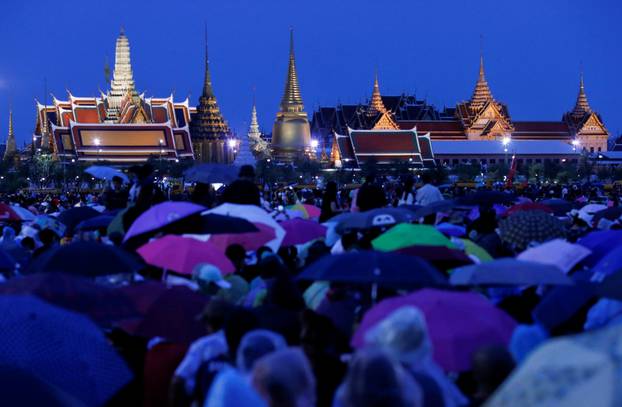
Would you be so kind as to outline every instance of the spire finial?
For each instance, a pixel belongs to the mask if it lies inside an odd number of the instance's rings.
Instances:
[[[379,87],[378,75],[376,70],[372,96],[368,110],[368,114],[373,115],[380,113],[386,113],[386,109],[383,102]]]
[[[586,113],[590,113],[592,111],[589,105],[585,91],[583,69],[581,65],[580,76],[580,84],[579,91],[575,105],[572,114],[575,118],[582,118]]]
[[[125,29],[123,25],[121,25],[120,28],[120,34],[118,35],[122,36],[125,36]]]
[[[480,63],[479,74],[480,78],[484,78],[485,74],[484,69],[483,47],[483,36],[484,35],[480,34]]]
[[[9,113],[9,121],[8,136],[10,137],[14,135],[13,120],[13,116],[12,109],[10,106]]]
[[[204,33],[205,37],[205,73],[203,91],[203,95],[201,96],[208,97],[214,97],[214,94],[212,86],[211,74],[209,68],[208,45],[207,24],[205,23]]]
[[[290,53],[290,58],[294,58],[294,31],[293,26],[290,26],[289,31],[290,29],[290,48],[289,55]]]
[[[301,96],[297,77],[297,73],[295,64],[294,45],[293,28],[290,26],[290,39],[289,62],[285,89],[283,97],[281,101],[281,111],[303,111],[303,102]]]

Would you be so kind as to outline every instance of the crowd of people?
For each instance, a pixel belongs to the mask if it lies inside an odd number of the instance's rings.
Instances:
[[[82,276],[71,275],[112,290],[122,290],[137,309],[139,301],[130,294],[149,284],[181,293],[201,307],[191,316],[181,300],[171,301],[169,313],[154,316],[141,313],[137,328],[123,318],[94,321],[130,371],[132,377],[113,391],[104,405],[197,406],[343,407],[524,405],[525,394],[514,390],[512,379],[540,346],[558,338],[604,330],[621,322],[622,301],[592,288],[609,282],[622,267],[614,256],[616,248],[622,248],[622,214],[616,190],[593,184],[546,184],[474,189],[450,187],[442,192],[429,172],[403,178],[367,174],[363,183],[346,189],[329,180],[319,188],[285,187],[277,190],[256,184],[253,166],[242,166],[238,179],[218,189],[201,182],[175,195],[158,185],[149,165],[131,167],[129,185],[119,176],[112,177],[101,192],[45,194],[25,190],[3,196],[2,209],[21,216],[4,218],[0,250],[10,261],[2,266],[2,285],[19,285],[21,292],[37,296],[38,290],[20,283],[39,273],[65,275],[75,268],[54,263],[64,248],[82,243],[109,247],[129,255],[139,266],[119,279],[120,270],[111,269],[108,276],[89,274],[90,264],[81,264]],[[515,282],[452,284],[461,267],[475,267],[504,258],[519,262],[531,251],[555,242],[573,247],[559,261],[557,283],[520,276]],[[160,266],[144,248],[170,235],[212,244],[214,262],[203,260],[206,254],[173,247],[166,260],[184,257],[184,271]],[[370,252],[384,252],[378,267],[364,281],[365,264],[352,264],[352,278],[308,279],[305,272],[317,267],[333,272],[327,260],[354,253],[361,258]],[[500,317],[499,321],[464,322],[434,318],[453,293],[463,294]],[[382,281],[382,274],[403,256],[412,256],[411,249],[435,278],[414,284],[401,283],[399,277],[419,273],[418,262],[397,271],[396,281]],[[259,229],[248,232],[214,233],[215,223],[201,223],[209,213],[245,219]],[[57,393],[71,393],[71,385],[55,384],[47,405],[73,405]],[[160,209],[170,202],[192,204],[201,209],[188,214]],[[92,208],[99,214],[65,221],[76,208]],[[137,225],[153,213],[158,225],[134,234]],[[324,228],[305,240],[287,240],[313,226]],[[552,405],[573,391],[540,393]],[[146,319],[158,317],[165,329],[150,331],[144,329]],[[202,331],[182,338],[183,324],[200,324]],[[418,302],[424,294],[440,298],[427,308]],[[557,253],[550,253],[538,262],[553,265]],[[465,342],[440,338],[441,329]],[[104,301],[96,307],[99,313],[115,305]],[[584,370],[566,381],[581,382]],[[563,380],[551,373],[540,380]],[[57,295],[51,287],[42,299]],[[93,315],[78,306],[71,311]],[[91,405],[74,397],[75,405]],[[93,264],[107,259],[91,258]],[[383,245],[390,237],[392,248]],[[275,223],[261,221],[265,215]]]

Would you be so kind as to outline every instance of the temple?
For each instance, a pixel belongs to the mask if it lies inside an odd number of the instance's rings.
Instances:
[[[12,109],[9,112],[9,122],[8,133],[4,151],[3,155],[3,159],[7,160],[11,158],[16,154],[17,150],[16,142],[14,133],[13,122],[13,118]]]
[[[506,156],[520,153],[529,156],[528,162],[538,162],[549,159],[558,160],[575,159],[580,152],[597,153],[606,151],[609,134],[600,116],[592,110],[588,102],[582,74],[580,79],[578,96],[574,108],[563,115],[560,121],[524,121],[512,120],[507,106],[495,99],[486,78],[483,58],[480,58],[479,73],[471,99],[440,110],[413,95],[382,96],[376,75],[371,100],[366,104],[320,107],[312,116],[311,129],[312,137],[321,141],[324,153],[330,152],[332,163],[336,166],[349,162],[355,165],[364,157],[374,157],[380,162],[389,163],[389,157],[418,163],[418,157],[407,155],[423,153],[421,135],[429,137],[433,154],[437,162],[454,163],[475,160],[479,162],[492,163],[508,160]],[[375,142],[359,143],[363,131],[370,140],[374,138]],[[419,144],[413,142],[414,133],[420,139]]]
[[[268,158],[270,155],[270,151],[269,144],[264,138],[259,125],[256,108],[256,104],[253,99],[253,104],[251,114],[251,120],[247,136],[251,150],[256,159]]]
[[[189,107],[188,100],[181,102],[174,101],[172,95],[165,98],[148,98],[136,91],[131,63],[129,41],[122,29],[116,43],[114,72],[109,91],[97,97],[75,97],[69,92],[66,100],[61,100],[54,97],[51,105],[37,103],[37,115],[32,145],[33,151],[48,152],[60,160],[105,161],[121,164],[145,161],[152,157],[167,160],[176,160],[194,157],[189,126],[194,109]]]
[[[199,99],[199,104],[196,110],[196,114],[192,116],[191,131],[192,141],[196,160],[203,162],[224,163],[233,163],[235,156],[235,148],[237,145],[237,141],[234,137],[227,123],[222,115],[213,90],[208,54],[207,43],[207,35],[206,33],[205,44],[205,73],[202,93]]]
[[[306,157],[314,159],[316,154],[311,146],[310,126],[307,115],[305,111],[299,87],[295,61],[293,30],[290,30],[290,39],[289,62],[285,87],[279,110],[274,123],[271,141],[272,154],[277,161],[284,162],[292,162]]]

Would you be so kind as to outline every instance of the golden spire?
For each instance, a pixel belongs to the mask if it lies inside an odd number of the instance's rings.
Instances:
[[[585,91],[584,86],[583,72],[581,72],[580,77],[580,87],[575,106],[572,112],[572,116],[576,118],[581,118],[587,113],[593,112],[592,111],[589,105]]]
[[[483,54],[480,54],[480,61],[479,76],[471,99],[470,104],[471,109],[476,110],[480,109],[489,101],[493,100],[491,92],[485,77],[484,65]]]
[[[208,48],[207,33],[207,25],[205,25],[205,72],[203,92],[202,96],[210,98],[214,97],[214,94],[212,86],[211,74],[209,68]]]
[[[290,40],[289,63],[287,77],[284,94],[281,103],[281,111],[300,112],[304,110],[304,109],[299,87],[295,63],[293,28],[290,28]]]
[[[368,115],[374,115],[380,113],[386,113],[387,111],[383,103],[379,87],[378,76],[376,72],[373,89],[372,96],[368,110]]]
[[[9,110],[9,123],[8,134],[5,148],[4,157],[5,159],[16,153],[17,148],[16,147],[16,142],[14,134],[13,121],[13,117],[12,110]]]

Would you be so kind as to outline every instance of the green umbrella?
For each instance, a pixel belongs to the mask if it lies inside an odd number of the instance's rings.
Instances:
[[[112,233],[117,232],[122,233],[120,234],[125,234],[125,232],[123,224],[123,217],[125,213],[126,213],[128,209],[126,208],[121,210],[115,215],[115,216],[109,225],[107,229],[107,234],[109,237]]]
[[[383,251],[392,251],[415,245],[434,246],[443,246],[451,248],[455,247],[453,243],[433,226],[420,224],[407,224],[403,223],[395,226],[372,241],[372,245],[376,250]]]
[[[464,250],[466,254],[474,256],[482,262],[486,262],[494,260],[493,258],[485,249],[468,239],[459,239],[464,246]]]

